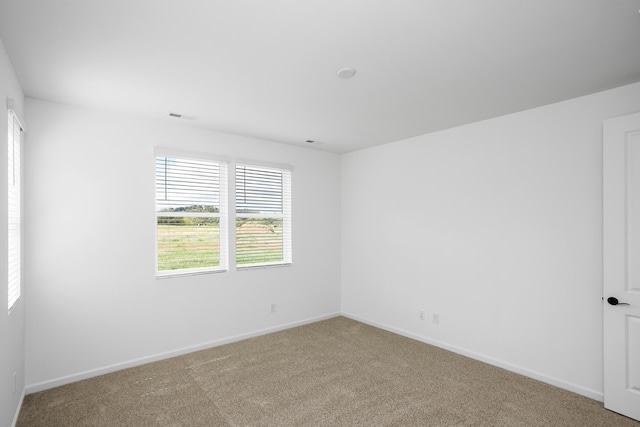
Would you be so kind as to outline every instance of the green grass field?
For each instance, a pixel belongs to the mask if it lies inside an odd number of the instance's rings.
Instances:
[[[158,261],[158,271],[166,271],[186,269],[216,267],[220,265],[220,240],[218,224],[189,225],[185,224],[172,224],[160,223],[157,227]],[[236,234],[237,245],[236,256],[238,265],[277,262],[282,260],[282,226],[281,221],[266,225],[256,221],[238,220]]]
[[[219,266],[220,261],[219,244],[219,224],[197,226],[183,225],[173,225],[159,224],[157,230],[158,254],[158,271],[176,270],[181,269],[214,267]]]
[[[283,242],[282,227],[282,220],[271,220],[267,223],[240,218],[236,222],[236,257],[238,265],[243,265],[274,262],[282,261]]]

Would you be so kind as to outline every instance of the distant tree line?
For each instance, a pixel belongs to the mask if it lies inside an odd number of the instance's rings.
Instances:
[[[215,225],[219,225],[219,218],[195,217],[186,217],[158,216],[157,223],[164,225],[177,225],[194,226]],[[165,208],[159,212],[191,213],[193,212],[208,213],[218,213],[220,209],[216,206],[208,205],[193,205],[189,206],[184,206],[173,208]],[[240,227],[246,223],[257,223],[268,226],[273,230],[282,226],[282,220],[275,218],[242,218],[236,220],[236,227]],[[253,214],[259,212],[255,210],[245,209],[238,209],[237,214],[249,213]]]
[[[197,226],[219,224],[219,218],[195,217],[168,217],[160,216],[157,218],[158,224],[175,225],[188,225]],[[208,205],[193,205],[189,206],[182,206],[174,208],[166,208],[161,210],[160,212],[173,212],[180,213],[178,212],[190,213],[194,212],[201,213],[218,213],[220,209],[216,206]]]
[[[218,213],[220,209],[216,206],[210,205],[193,205],[189,206],[182,206],[174,208],[167,208],[160,211],[163,212],[200,212],[207,213],[205,212],[214,213]]]

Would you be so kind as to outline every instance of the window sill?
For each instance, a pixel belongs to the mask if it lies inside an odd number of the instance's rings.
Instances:
[[[242,266],[238,266],[236,267],[237,271],[243,271],[261,269],[275,268],[290,267],[292,266],[292,263],[275,263],[271,264],[261,264]]]
[[[227,269],[221,269],[217,270],[197,270],[178,272],[180,271],[175,271],[163,273],[156,273],[155,278],[158,279],[167,279],[171,278],[191,276],[211,274],[224,273],[228,271]]]
[[[10,315],[16,310],[18,303],[20,300],[20,298],[18,298],[8,310],[8,316],[12,316]]]

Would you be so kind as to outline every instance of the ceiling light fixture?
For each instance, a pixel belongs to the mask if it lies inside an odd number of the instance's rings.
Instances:
[[[336,74],[339,78],[346,79],[352,78],[355,74],[356,72],[357,71],[353,68],[346,67],[348,68],[343,68],[338,70]]]

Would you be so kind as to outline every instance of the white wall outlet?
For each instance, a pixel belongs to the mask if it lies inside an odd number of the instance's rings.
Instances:
[[[425,311],[421,310],[419,312],[419,319],[421,320],[425,320]]]
[[[433,313],[432,318],[432,323],[437,324],[441,323],[440,322],[440,317],[438,313]]]
[[[273,302],[270,306],[270,312],[272,313],[276,313],[277,311],[277,305],[274,303]]]

